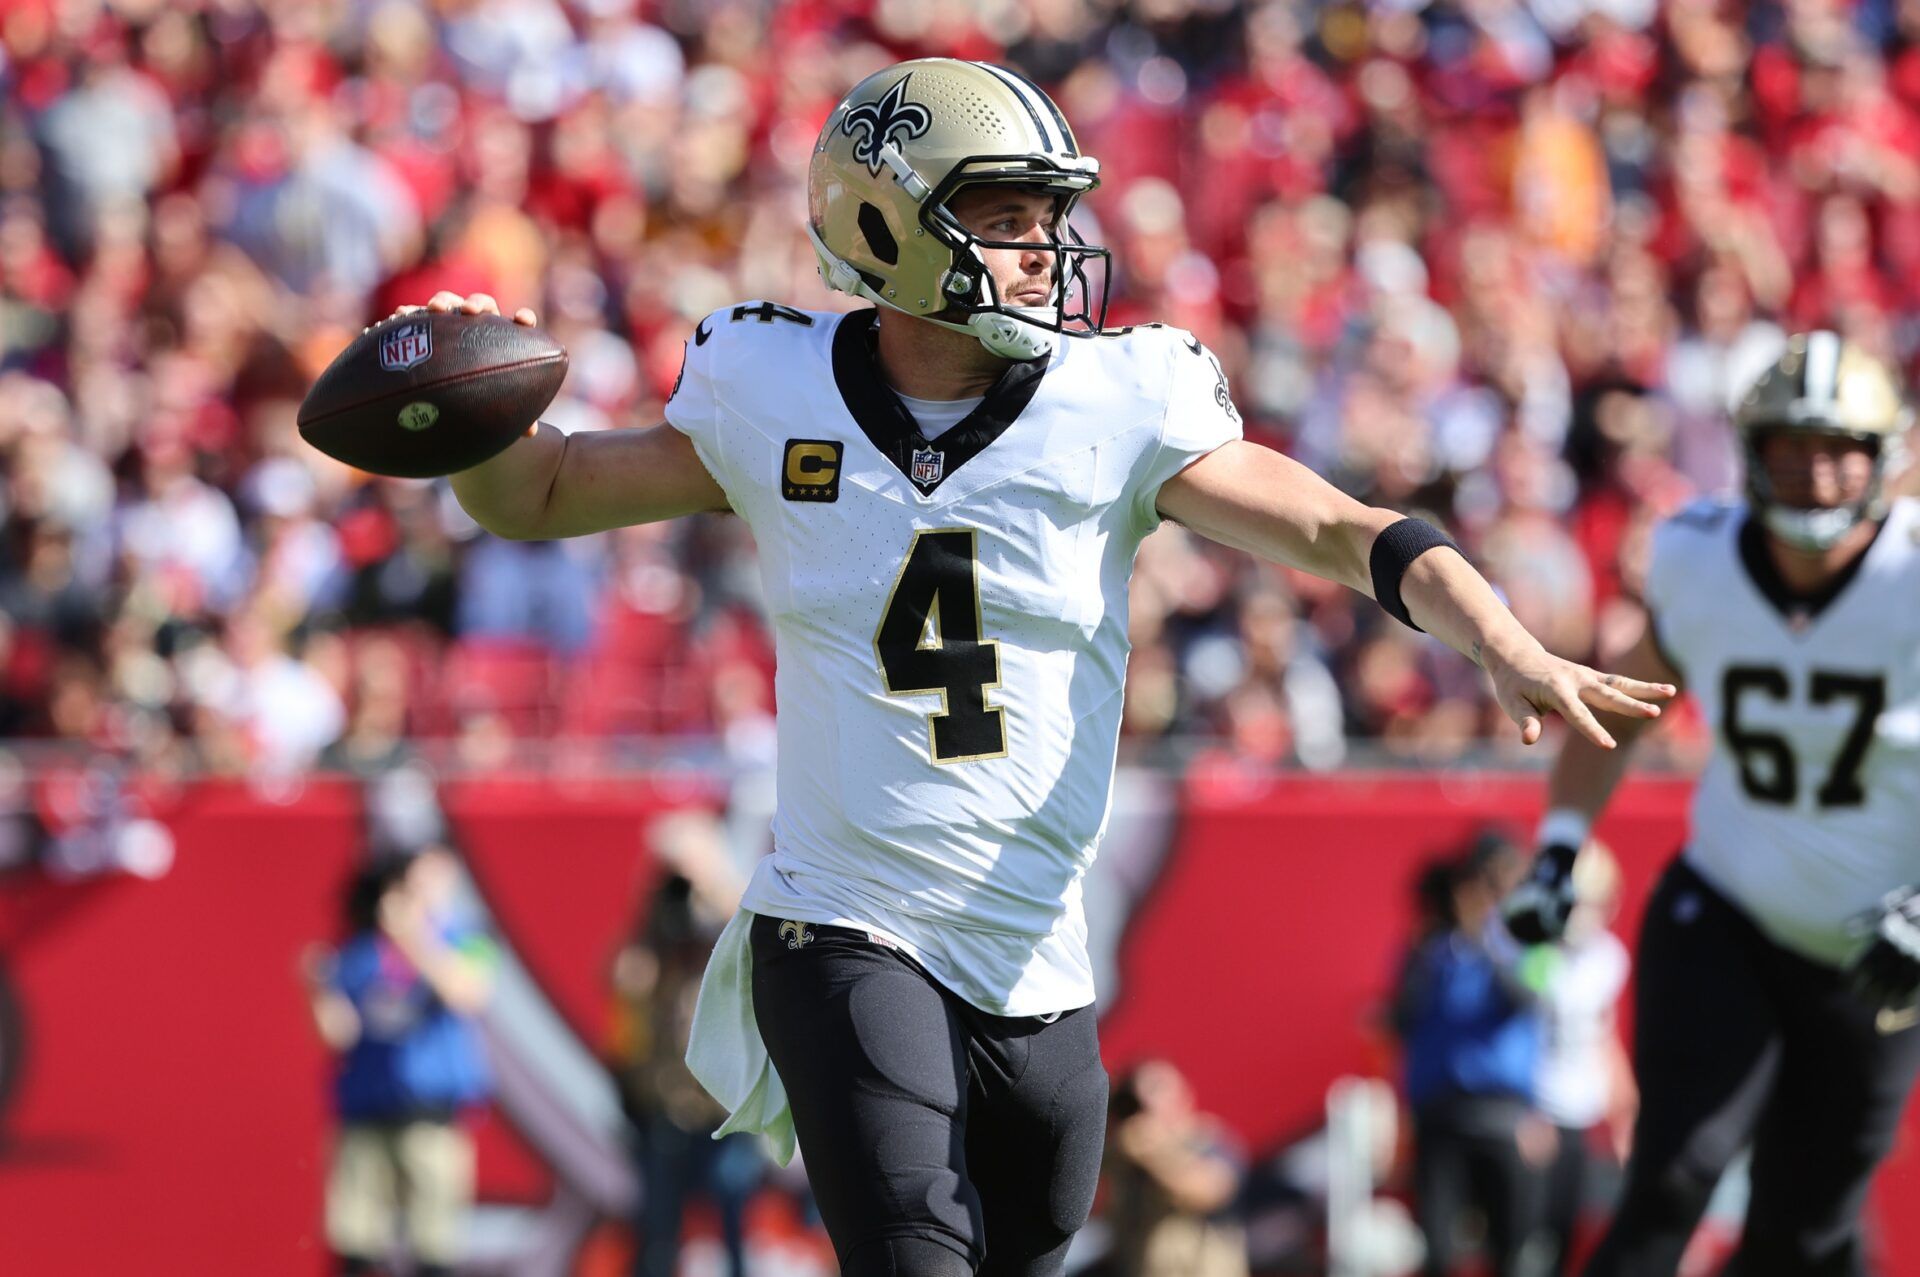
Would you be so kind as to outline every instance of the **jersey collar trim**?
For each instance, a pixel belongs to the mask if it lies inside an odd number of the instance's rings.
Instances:
[[[1862,569],[1886,525],[1885,519],[1876,528],[1874,538],[1848,563],[1818,590],[1804,594],[1796,592],[1782,577],[1767,547],[1765,530],[1756,514],[1749,511],[1738,532],[1738,551],[1748,576],[1756,588],[1781,615],[1790,621],[1811,622],[1840,597]]]
[[[832,366],[838,389],[847,409],[873,446],[924,496],[933,493],[946,479],[1005,432],[1034,398],[1051,360],[1047,357],[1011,364],[974,410],[935,440],[928,440],[880,370],[867,341],[878,314],[877,310],[849,312],[838,324],[833,337]],[[915,466],[915,452],[942,454],[938,466]]]

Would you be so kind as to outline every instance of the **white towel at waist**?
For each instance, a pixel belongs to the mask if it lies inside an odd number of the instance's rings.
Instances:
[[[759,1034],[753,1006],[750,930],[755,914],[740,908],[722,931],[703,974],[685,1058],[693,1076],[731,1113],[714,1138],[740,1131],[762,1134],[770,1143],[774,1155],[783,1166],[791,1161],[797,1144],[786,1093]]]

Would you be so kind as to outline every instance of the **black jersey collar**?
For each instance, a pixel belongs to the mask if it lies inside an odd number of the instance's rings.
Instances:
[[[960,467],[997,439],[1018,417],[1035,396],[1050,362],[1050,355],[1011,364],[972,412],[933,441],[927,439],[880,369],[868,341],[879,312],[871,309],[849,313],[840,320],[833,337],[832,368],[842,400],[871,443],[924,495],[929,495]],[[925,463],[916,467],[914,453],[921,453]]]
[[[1784,580],[1768,548],[1766,531],[1756,511],[1749,511],[1738,533],[1738,547],[1741,560],[1752,583],[1776,610],[1789,622],[1808,623],[1815,619],[1841,595],[1860,572],[1886,525],[1884,518],[1876,527],[1874,536],[1858,554],[1817,590],[1807,593],[1797,592]]]

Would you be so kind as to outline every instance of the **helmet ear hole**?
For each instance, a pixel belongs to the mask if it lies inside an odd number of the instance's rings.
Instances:
[[[875,258],[890,266],[897,265],[899,260],[899,247],[880,209],[870,203],[862,202],[857,215],[857,224]]]

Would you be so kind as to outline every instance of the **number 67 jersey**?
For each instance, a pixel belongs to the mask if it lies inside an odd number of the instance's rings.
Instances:
[[[1127,653],[1128,583],[1139,540],[1158,523],[1155,498],[1163,481],[1241,432],[1217,361],[1186,333],[1161,327],[1059,341],[1050,357],[1011,366],[973,412],[929,441],[881,375],[872,347],[875,312],[810,313],[762,303],[719,310],[698,325],[665,418],[685,434],[754,535],[777,647],[778,791],[773,853],[757,868],[743,903],[756,913],[863,929],[905,949],[949,989],[989,1013],[1022,1016],[1056,1013],[1094,1000],[1079,891],[1108,817]]]
[[[1660,648],[1697,698],[1716,735],[1716,747],[1693,799],[1687,858],[1702,876],[1741,907],[1774,942],[1834,967],[1848,962],[1863,942],[1853,922],[1876,910],[1884,893],[1920,877],[1920,502],[1898,500],[1867,551],[1817,598],[1790,593],[1768,555],[1763,533],[1744,505],[1700,503],[1656,529],[1646,591]]]

